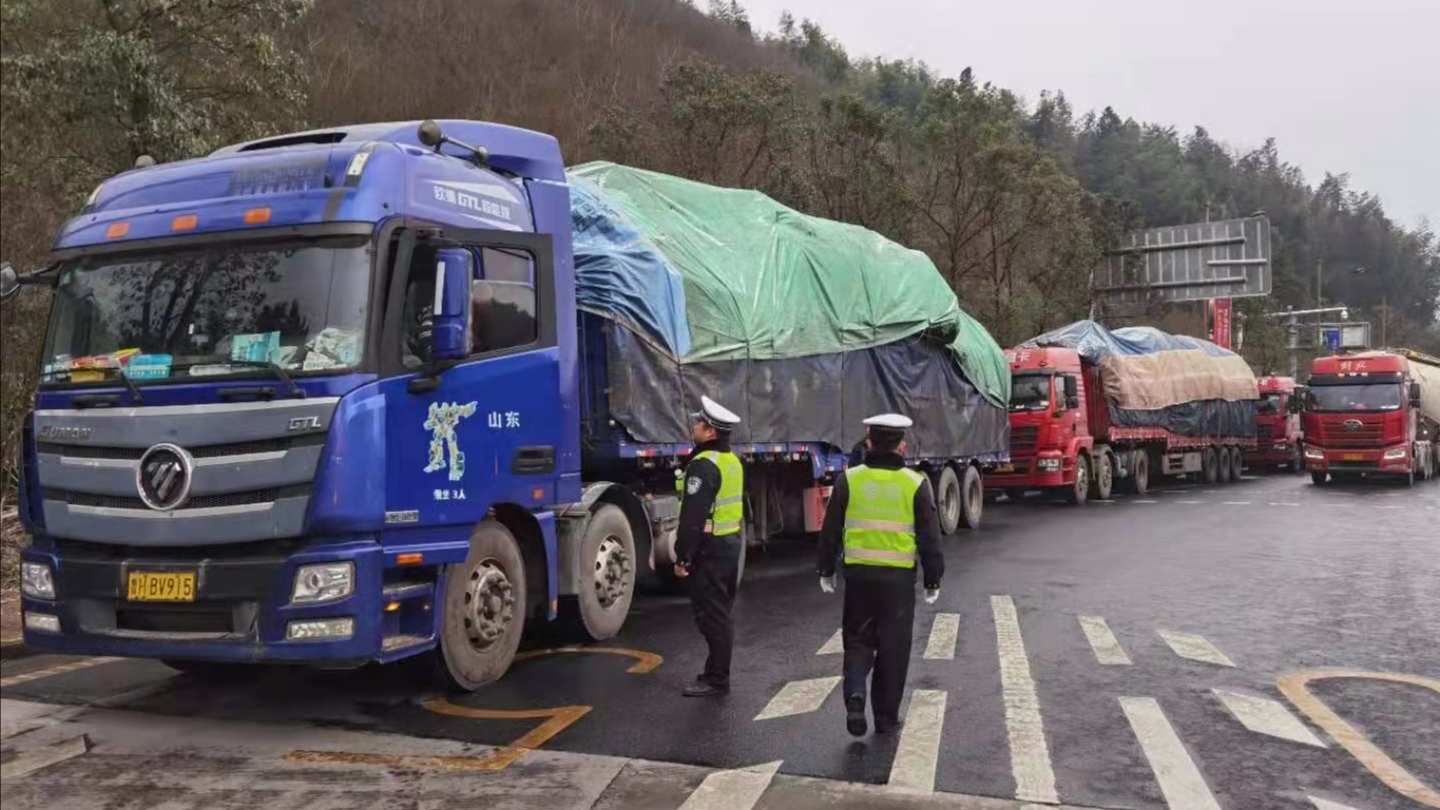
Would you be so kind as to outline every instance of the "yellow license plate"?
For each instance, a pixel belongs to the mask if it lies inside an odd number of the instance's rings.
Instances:
[[[131,601],[149,601],[194,602],[196,595],[194,572],[151,572],[135,571],[128,574],[127,599]]]
[[[1347,461],[1363,461],[1364,458],[1363,454],[1355,453],[1346,453],[1342,455],[1342,460]]]

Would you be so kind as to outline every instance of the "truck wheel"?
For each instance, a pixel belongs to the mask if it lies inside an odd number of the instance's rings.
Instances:
[[[1244,467],[1245,465],[1243,452],[1241,448],[1236,447],[1232,449],[1231,457],[1232,463],[1231,481],[1238,482],[1242,480]]]
[[[1312,484],[1316,486],[1324,486],[1328,481],[1328,473],[1321,471],[1313,471],[1310,473],[1312,480]]]
[[[1135,453],[1132,465],[1131,474],[1129,480],[1129,490],[1134,494],[1143,496],[1148,493],[1149,481],[1149,470],[1148,453],[1140,451]]]
[[[984,503],[982,478],[977,468],[967,465],[961,475],[961,500],[960,523],[964,528],[973,530],[979,528],[982,516]]]
[[[527,598],[523,559],[515,538],[505,526],[488,519],[477,527],[471,537],[469,553],[464,563],[447,567],[440,643],[436,661],[451,685],[462,690],[472,691],[502,677],[515,655],[524,629]]]
[[[1073,486],[1067,491],[1066,498],[1069,503],[1077,505],[1084,504],[1087,499],[1090,483],[1090,461],[1087,455],[1082,454],[1077,457],[1076,464],[1075,481]]]
[[[217,661],[205,661],[170,659],[162,659],[161,663],[199,681],[212,684],[231,683],[255,678],[257,674],[257,667],[249,664]]]
[[[1218,476],[1218,457],[1215,448],[1210,447],[1205,450],[1203,457],[1203,471],[1204,483],[1212,485],[1216,483]]]
[[[937,509],[942,536],[949,536],[957,531],[961,523],[962,497],[960,482],[953,468],[946,466],[934,479],[935,493],[937,501]]]
[[[1222,447],[1218,454],[1218,458],[1216,474],[1217,481],[1222,484],[1230,482],[1232,474],[1232,449],[1229,447]]]
[[[582,572],[577,601],[580,629],[589,640],[602,641],[615,635],[622,627],[633,599],[635,584],[635,552],[632,526],[621,508],[612,504],[600,507],[592,516],[580,544],[578,570],[592,574],[587,579]]]
[[[1097,466],[1094,474],[1091,479],[1091,485],[1089,497],[1096,500],[1109,500],[1113,491],[1114,471],[1111,455],[1102,452],[1098,457]]]

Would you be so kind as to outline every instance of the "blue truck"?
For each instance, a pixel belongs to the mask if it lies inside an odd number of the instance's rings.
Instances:
[[[40,389],[22,431],[21,518],[34,539],[22,556],[22,604],[26,645],[58,653],[158,658],[184,671],[212,675],[259,662],[343,667],[427,655],[455,687],[472,690],[505,674],[527,625],[568,617],[580,636],[600,641],[620,631],[639,583],[670,581],[679,504],[675,473],[690,450],[685,441],[641,442],[610,411],[614,350],[606,344],[609,321],[578,305],[570,182],[554,137],[490,122],[427,121],[363,125],[287,135],[226,147],[203,159],[138,167],[105,181],[56,238],[49,267],[17,281],[55,287]],[[817,530],[830,480],[847,464],[848,445],[771,437],[735,447],[747,464],[747,511],[751,538]],[[916,458],[940,486],[947,529],[979,521],[979,469],[994,456]]]

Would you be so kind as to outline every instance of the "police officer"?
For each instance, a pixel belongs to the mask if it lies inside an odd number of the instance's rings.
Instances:
[[[696,448],[684,471],[676,546],[676,575],[686,579],[695,621],[709,648],[704,672],[682,693],[690,698],[727,694],[734,635],[731,612],[737,588],[743,537],[743,470],[739,459],[731,452],[729,437],[740,418],[707,397],[702,397],[702,411],[693,415],[692,438]]]
[[[937,600],[944,567],[934,492],[926,477],[905,467],[905,430],[914,423],[903,415],[885,414],[864,420],[867,430],[865,464],[847,470],[834,485],[821,531],[818,567],[822,591],[834,592],[837,559],[843,551],[845,582],[842,634],[844,649],[844,684],[847,730],[856,737],[866,734],[866,682],[873,672],[869,690],[876,733],[890,733],[901,725],[898,714],[907,676],[913,629],[917,556],[922,567],[926,602],[932,605]]]

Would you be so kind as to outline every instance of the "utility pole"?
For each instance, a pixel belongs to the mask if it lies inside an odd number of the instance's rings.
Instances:
[[[1316,267],[1316,275],[1315,296],[1316,294],[1315,307],[1317,309],[1323,306],[1322,301],[1322,280],[1323,258],[1317,260]]]

